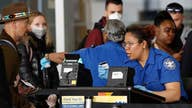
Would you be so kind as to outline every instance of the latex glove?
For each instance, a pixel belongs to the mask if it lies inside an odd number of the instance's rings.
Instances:
[[[52,94],[50,95],[49,95],[46,101],[47,105],[48,103],[49,108],[55,108],[56,102],[57,102],[57,98],[56,94]]]
[[[82,58],[79,58],[78,63],[83,64]]]
[[[139,85],[135,85],[134,88],[136,88],[146,92],[152,93],[152,91],[147,89],[145,86]]]
[[[102,79],[107,79],[108,77],[109,67],[108,63],[101,63],[103,64],[99,64],[98,67],[98,77]]]
[[[44,57],[44,59],[43,57],[40,61],[41,66],[41,70],[42,70],[51,66],[50,63],[50,61]]]

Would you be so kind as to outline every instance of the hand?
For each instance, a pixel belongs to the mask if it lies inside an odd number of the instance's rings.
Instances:
[[[30,108],[36,108],[34,104],[32,103],[30,103]]]
[[[46,68],[50,67],[50,61],[46,58],[45,57],[41,59],[40,62],[41,66],[41,70],[45,69]]]
[[[46,101],[47,105],[48,103],[49,108],[55,108],[56,103],[57,99],[57,98],[56,94],[52,94],[50,95],[49,95]]]
[[[64,56],[65,52],[61,52],[59,53],[49,53],[49,60],[56,63],[61,64],[63,62],[64,58]]]
[[[136,88],[146,92],[152,93],[152,91],[147,89],[145,86],[139,85],[135,85],[134,88]]]
[[[14,82],[14,87],[17,87],[19,83],[20,79],[19,73],[18,75],[17,73],[16,80]]]
[[[102,79],[107,79],[108,77],[109,65],[106,63],[102,64],[99,64],[98,67],[98,77]]]
[[[182,50],[177,53],[175,53],[172,55],[176,60],[181,61],[183,50]]]

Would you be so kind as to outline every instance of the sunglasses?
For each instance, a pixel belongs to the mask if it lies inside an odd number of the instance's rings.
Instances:
[[[181,9],[172,8],[168,8],[167,11],[170,13],[183,13]]]

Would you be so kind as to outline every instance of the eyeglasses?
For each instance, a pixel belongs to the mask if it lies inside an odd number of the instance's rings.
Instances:
[[[133,45],[139,43],[137,42],[133,43],[135,42],[122,42],[122,47],[126,48],[129,47],[133,47]]]

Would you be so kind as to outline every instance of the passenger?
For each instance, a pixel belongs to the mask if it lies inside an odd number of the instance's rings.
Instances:
[[[106,37],[102,35],[102,30],[106,24],[107,20],[110,19],[116,19],[121,20],[123,9],[123,4],[122,0],[106,0],[105,5],[105,9],[104,16],[98,21],[100,22],[95,23],[93,30],[90,31],[87,37],[85,42],[85,46],[83,47],[87,48],[90,47],[94,47],[102,44],[106,42]]]
[[[171,56],[168,54],[160,50],[151,47],[151,39],[146,32],[147,30],[137,26],[132,26],[134,27],[129,27],[127,28],[125,37],[124,41],[122,45],[125,49],[128,56],[130,60],[127,61],[131,66],[135,68],[134,84],[136,88],[142,89],[142,90],[150,92],[160,96],[165,97],[167,103],[168,102],[173,102],[178,101],[182,98],[187,98],[187,96],[183,88],[183,86],[181,82],[180,73],[179,63]]]
[[[171,3],[166,6],[166,10],[171,16],[174,21],[176,26],[176,30],[175,37],[171,45],[171,46],[175,51],[183,53],[182,52],[184,44],[185,45],[187,38],[187,37],[192,36],[192,34],[188,34],[191,32],[192,32],[192,31],[191,27],[188,26],[183,24],[184,18],[184,10],[182,5],[178,3],[174,2]]]
[[[181,75],[184,77],[192,77],[192,73],[191,75],[192,70],[191,66],[188,64],[192,64],[192,60],[190,56],[192,53],[191,46],[192,28],[188,26],[183,24],[184,18],[184,11],[183,6],[178,3],[174,2],[169,4],[166,7],[166,11],[169,12],[174,21],[176,25],[177,30],[176,33],[175,37],[172,44],[171,45],[172,47],[177,49],[178,51],[182,50],[180,51],[184,54],[182,54],[181,71]]]
[[[34,105],[28,101],[24,97],[19,95],[17,91],[17,86],[19,78],[18,73],[19,73],[19,69],[20,59],[16,45],[17,44],[19,43],[26,32],[27,31],[28,17],[28,9],[25,3],[21,2],[17,2],[19,3],[13,3],[3,8],[1,14],[2,14],[2,18],[0,19],[0,23],[5,25],[4,26],[2,33],[1,31],[0,40],[5,43],[2,45],[1,46],[2,52],[4,56],[5,66],[6,77],[8,84],[11,97],[12,105],[15,108],[34,108]],[[16,77],[17,75],[17,79]]]
[[[28,96],[36,105],[36,107],[45,107],[42,105],[46,105],[45,101],[47,97],[48,96],[30,96],[31,93],[33,93],[39,89],[49,88],[50,89],[55,89],[58,87],[59,83],[59,77],[58,72],[56,66],[58,64],[52,63],[54,62],[49,63],[49,66],[43,66],[41,69],[41,65],[40,63],[43,58],[49,59],[49,54],[47,53],[53,52],[54,49],[52,41],[48,30],[48,26],[46,18],[42,13],[38,12],[32,12],[30,17],[29,18],[28,34],[29,36],[22,41],[24,42],[18,45],[19,53],[20,53],[22,57],[21,58],[22,60],[20,68],[20,74],[22,81],[32,84],[32,87],[22,87],[25,85],[21,85],[19,90],[21,89],[20,93]],[[55,100],[54,105],[56,102],[56,95],[53,94],[48,97],[48,105],[50,100]],[[27,88],[30,90],[24,90],[23,92],[23,88]]]
[[[175,24],[173,20],[169,14],[169,13],[165,11],[161,11],[161,13],[160,11],[156,17],[155,16],[154,25],[156,26],[155,31],[155,40],[153,44],[154,47],[161,50],[166,52],[171,55],[176,59],[179,61],[180,61],[182,56],[181,55],[181,54],[176,51],[170,46],[172,43],[175,37],[175,34],[176,28]]]

